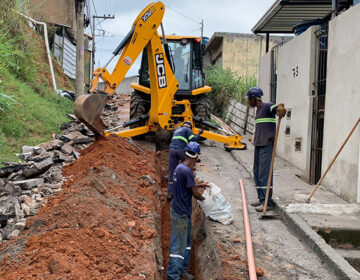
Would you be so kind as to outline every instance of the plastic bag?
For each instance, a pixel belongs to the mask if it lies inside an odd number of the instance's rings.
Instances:
[[[217,221],[225,225],[229,225],[232,222],[233,218],[231,211],[231,205],[229,204],[221,193],[221,189],[213,183],[209,183],[209,187],[204,190],[203,197],[206,199],[203,201],[197,201],[200,206],[204,212],[206,216],[213,220]]]

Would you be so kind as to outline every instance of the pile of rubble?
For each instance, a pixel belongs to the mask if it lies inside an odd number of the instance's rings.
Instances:
[[[79,151],[85,148],[94,142],[94,134],[83,124],[77,120],[75,116],[69,114],[70,121],[61,125],[62,134],[58,135],[53,134],[53,140],[38,145],[34,147],[25,145],[22,149],[22,153],[17,155],[24,162],[3,162],[4,167],[0,169],[0,241],[13,239],[19,235],[20,231],[24,229],[27,217],[32,216],[36,214],[40,205],[46,201],[46,197],[53,195],[61,189],[63,178],[61,172],[63,166],[72,162],[80,157]],[[119,106],[123,106],[128,100],[118,96],[113,96],[106,106],[103,112],[105,127],[115,126],[121,124],[117,113]]]

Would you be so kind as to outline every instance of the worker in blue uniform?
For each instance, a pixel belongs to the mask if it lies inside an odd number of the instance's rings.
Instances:
[[[169,151],[168,175],[168,194],[167,198],[170,202],[172,198],[171,192],[169,188],[172,181],[174,171],[177,165],[185,160],[185,148],[189,142],[197,142],[200,138],[201,133],[202,134],[203,130],[199,130],[198,134],[194,135],[192,132],[192,124],[189,120],[183,123],[182,127],[178,128],[174,133],[170,144]]]
[[[255,134],[253,142],[255,147],[253,172],[258,196],[258,201],[250,203],[250,205],[254,206],[256,211],[263,212],[269,173],[270,170],[272,155],[274,144],[276,129],[276,114],[280,117],[284,117],[286,113],[286,110],[283,103],[277,105],[272,103],[263,103],[261,99],[263,92],[259,87],[253,87],[247,92],[248,102],[251,107],[256,107],[255,124]],[[267,209],[271,210],[273,208],[272,193],[273,179],[271,179],[269,198]]]
[[[199,192],[198,188],[207,187],[208,183],[196,184],[195,181],[193,171],[195,167],[200,150],[200,145],[195,142],[190,142],[185,149],[185,161],[176,167],[173,174],[173,180],[170,187],[173,194],[173,198],[170,205],[171,227],[170,252],[169,264],[167,272],[167,280],[177,280],[181,279],[190,280],[195,279],[188,271],[190,263],[191,239],[191,227],[192,223],[191,219],[192,209],[192,197],[198,200],[202,201],[206,199]]]

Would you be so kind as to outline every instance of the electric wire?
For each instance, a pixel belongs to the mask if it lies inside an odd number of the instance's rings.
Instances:
[[[173,8],[168,5],[166,5],[166,7],[177,13],[182,16],[196,23],[200,24],[202,22],[198,21],[194,20],[194,19],[187,16],[177,10]]]

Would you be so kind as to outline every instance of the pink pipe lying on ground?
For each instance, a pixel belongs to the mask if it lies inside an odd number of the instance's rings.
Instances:
[[[246,242],[247,255],[249,274],[249,279],[251,280],[255,280],[257,279],[256,270],[253,251],[252,241],[248,213],[246,197],[244,188],[242,180],[240,179],[239,181],[242,198],[243,211],[244,221],[245,230]]]

